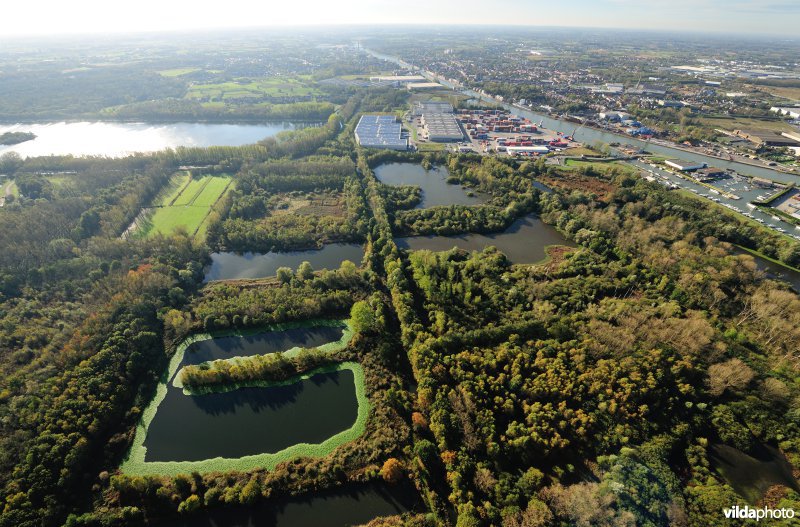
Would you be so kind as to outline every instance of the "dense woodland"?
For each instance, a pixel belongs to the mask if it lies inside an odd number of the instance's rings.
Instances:
[[[120,159],[80,158],[7,159],[22,195],[0,211],[0,527],[142,525],[218,507],[238,506],[381,479],[389,483],[411,480],[427,510],[370,523],[374,526],[520,526],[557,525],[704,526],[717,524],[722,506],[746,502],[718,471],[711,452],[722,444],[753,455],[770,444],[800,467],[800,297],[785,283],[766,278],[751,257],[732,253],[736,243],[797,266],[800,250],[796,242],[623,172],[545,167],[543,163],[443,154],[410,155],[364,151],[353,143],[352,130],[361,112],[392,111],[406,102],[398,90],[377,90],[354,94],[322,126],[300,129],[245,147],[184,148]],[[139,477],[118,471],[142,414],[179,343],[193,334],[257,330],[269,324],[349,316],[356,334],[346,349],[325,355],[310,350],[293,357],[253,357],[237,366],[185,368],[183,381],[194,390],[234,383],[285,379],[325,364],[356,360],[363,367],[370,408],[365,434],[322,458],[296,458],[270,470]],[[236,187],[213,211],[206,241],[178,232],[170,236],[123,239],[119,236],[183,164],[233,174]],[[548,262],[514,266],[499,250],[404,253],[393,241],[399,235],[498,231],[531,212],[555,227],[578,247],[551,251]],[[203,284],[203,269],[212,250],[265,251],[316,247],[332,241],[357,241],[366,244],[365,260],[322,271],[305,264],[267,279]],[[396,159],[447,167],[454,181],[488,195],[486,205],[417,209],[419,188],[381,186],[371,169]],[[340,205],[340,214],[282,212],[310,196],[322,196]],[[774,485],[761,500],[773,506],[800,506],[796,485]]]

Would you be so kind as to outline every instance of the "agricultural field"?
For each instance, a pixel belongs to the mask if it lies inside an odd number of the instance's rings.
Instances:
[[[321,95],[318,90],[299,78],[274,78],[250,79],[239,79],[232,81],[219,83],[197,84],[190,86],[185,98],[211,102],[216,102],[240,99],[250,99],[257,100],[271,98],[300,97],[311,97]]]
[[[180,227],[185,227],[189,233],[200,237],[204,236],[207,225],[205,221],[212,207],[229,188],[233,180],[228,176],[213,176],[193,177],[188,173],[173,177],[169,184],[154,201],[149,218],[144,221],[140,228],[139,232],[145,236],[156,234],[170,234]]]

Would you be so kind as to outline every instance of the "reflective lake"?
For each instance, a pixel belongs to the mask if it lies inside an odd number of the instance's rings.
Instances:
[[[420,497],[410,484],[400,484],[391,486],[381,483],[313,493],[313,496],[274,500],[252,507],[221,508],[185,518],[154,523],[159,527],[347,527],[364,524],[378,517],[395,515],[414,510],[422,510]]]
[[[356,422],[358,408],[353,371],[344,369],[330,373],[319,373],[307,379],[286,385],[263,388],[240,388],[230,392],[199,395],[185,395],[182,390],[169,384],[166,395],[149,427],[144,445],[147,449],[144,461],[198,461],[217,457],[234,458],[263,453],[274,453],[298,443],[318,444],[352,426]]]
[[[380,182],[391,186],[411,185],[420,187],[422,191],[422,200],[416,208],[426,208],[445,205],[478,205],[485,202],[483,198],[476,196],[469,196],[464,188],[460,185],[447,184],[446,180],[449,176],[448,170],[443,167],[433,167],[426,171],[421,165],[410,163],[392,163],[379,166],[374,171],[375,175]]]
[[[361,244],[335,243],[329,244],[318,250],[259,253],[246,253],[242,254],[229,252],[211,254],[212,262],[206,273],[205,281],[236,279],[261,278],[275,276],[277,269],[281,267],[289,267],[295,271],[303,261],[309,261],[315,270],[326,269],[338,269],[343,261],[348,260],[359,266],[364,254],[364,248]]]
[[[494,234],[470,234],[451,236],[420,236],[395,239],[398,247],[411,250],[423,250],[441,251],[448,250],[454,247],[470,251],[480,251],[489,246],[495,246],[505,254],[514,264],[526,264],[538,262],[546,257],[545,248],[549,245],[564,245],[574,247],[573,243],[567,240],[554,228],[544,223],[533,215],[516,220],[505,232]]]
[[[0,146],[0,154],[9,151],[15,151],[24,157],[29,156],[64,155],[71,154],[76,156],[87,155],[118,157],[138,152],[150,152],[178,146],[237,146],[254,143],[283,131],[295,129],[293,123],[241,124],[177,123],[164,124],[95,122],[57,122],[33,124],[0,124],[0,133],[19,131],[31,132],[37,135],[36,139],[15,145]]]

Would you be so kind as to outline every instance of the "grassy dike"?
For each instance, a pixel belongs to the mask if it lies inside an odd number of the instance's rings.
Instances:
[[[339,433],[318,444],[300,443],[274,453],[265,453],[237,458],[224,458],[220,457],[198,461],[145,461],[146,451],[144,444],[148,429],[156,414],[159,406],[166,396],[170,379],[175,378],[187,348],[193,343],[225,336],[242,336],[301,327],[310,327],[343,322],[341,321],[322,321],[278,324],[245,331],[229,331],[197,334],[189,337],[180,344],[171,360],[153,399],[144,411],[136,432],[133,445],[119,469],[127,475],[154,475],[171,476],[193,472],[234,471],[244,471],[260,468],[273,469],[277,464],[298,457],[321,457],[327,455],[339,446],[357,439],[365,430],[370,405],[366,394],[364,372],[360,364],[353,362],[346,362],[330,366],[324,366],[287,380],[278,382],[262,381],[247,383],[249,387],[267,387],[287,385],[302,381],[318,374],[346,370],[353,371],[358,410],[356,421],[350,428]],[[345,348],[354,334],[347,320],[347,328],[339,341],[321,346],[317,349],[332,352]],[[217,391],[229,391],[244,387],[244,383],[221,388]],[[300,348],[294,348],[287,352],[298,353]]]

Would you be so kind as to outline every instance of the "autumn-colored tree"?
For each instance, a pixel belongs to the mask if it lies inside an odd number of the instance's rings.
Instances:
[[[727,390],[740,390],[746,387],[751,381],[755,374],[752,369],[741,360],[736,357],[725,362],[714,364],[708,368],[708,380],[709,392],[713,395],[720,396]]]
[[[393,484],[399,482],[402,478],[404,474],[404,468],[401,462],[395,458],[389,458],[384,463],[380,471],[380,474],[385,481]]]

